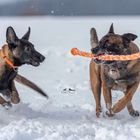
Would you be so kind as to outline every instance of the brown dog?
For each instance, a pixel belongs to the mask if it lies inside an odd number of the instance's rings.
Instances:
[[[101,88],[103,89],[103,93],[107,109],[108,109],[107,114],[109,116],[113,116],[113,114],[118,112],[122,110],[126,105],[130,115],[134,117],[139,116],[139,112],[135,110],[134,109],[131,102],[133,96],[138,87],[140,79],[140,59],[128,61],[101,61],[97,59],[93,60],[93,58],[90,63],[90,76],[91,86],[94,96],[96,104],[96,116],[99,117],[102,110],[101,109],[101,102],[100,104],[101,96]],[[139,52],[138,46],[131,41],[133,41],[138,37],[134,34],[128,33],[122,35],[114,34],[113,23],[110,28],[108,33],[99,41],[98,40],[97,34],[95,28],[92,28],[90,32],[91,36],[91,40],[92,52],[95,56],[107,54],[122,55],[132,54],[138,52]],[[111,90],[119,90],[123,91],[124,95],[124,97],[119,100],[113,107],[112,104]]]

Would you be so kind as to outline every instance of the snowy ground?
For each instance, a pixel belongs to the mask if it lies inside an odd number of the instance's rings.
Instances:
[[[20,37],[26,32],[28,26],[31,26],[32,31],[30,40],[35,44],[36,49],[43,53],[46,57],[46,61],[37,68],[30,66],[25,66],[21,67],[19,73],[27,77],[36,83],[46,91],[50,97],[48,101],[33,91],[21,85],[17,84],[21,99],[21,104],[13,106],[13,108],[9,110],[5,110],[4,108],[0,107],[0,140],[122,140],[140,140],[140,118],[133,118],[128,114],[126,109],[116,115],[112,118],[104,117],[97,119],[95,115],[95,105],[92,93],[89,84],[89,71],[88,67],[90,59],[79,57],[72,57],[69,50],[73,47],[77,47],[82,50],[90,51],[89,34],[90,27],[96,27],[100,38],[102,36],[107,32],[110,25],[113,22],[117,33],[122,34],[127,32],[131,32],[140,35],[139,24],[140,26],[140,17],[105,18],[101,17],[75,18],[58,18],[42,17],[32,18],[0,18],[0,32],[1,34],[0,45],[5,44],[5,31],[7,26],[13,26]],[[137,91],[133,100],[135,108],[140,111],[140,95]],[[113,93],[113,98],[114,102],[119,99],[122,95],[119,91],[118,93]],[[65,89],[71,88],[77,90],[74,92],[62,92]],[[137,38],[136,43],[140,44],[140,38]],[[103,105],[105,112],[104,102]]]

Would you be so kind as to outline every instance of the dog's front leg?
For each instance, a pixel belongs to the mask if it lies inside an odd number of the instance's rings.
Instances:
[[[101,109],[101,102],[100,104],[101,96],[101,82],[99,74],[99,70],[100,71],[98,67],[96,67],[95,62],[94,64],[93,60],[91,60],[90,67],[90,82],[92,91],[95,99],[96,107],[96,116],[99,117],[102,110]]]
[[[128,106],[129,112],[131,107],[132,109],[131,103],[130,105],[133,96],[136,91],[138,87],[139,83],[138,82],[134,84],[129,88],[128,88],[124,97],[122,98],[113,106],[112,111],[115,113],[120,112],[124,107],[125,109],[126,104]]]
[[[112,108],[112,100],[111,89],[107,87],[107,86],[104,82],[102,85],[103,89],[103,93],[106,106],[106,108],[109,110],[105,113],[110,117],[114,116],[113,115]]]
[[[1,105],[7,109],[10,109],[8,108],[12,107],[11,102],[10,101],[6,101],[3,97],[0,96],[0,105]]]
[[[16,89],[14,81],[12,81],[11,86],[11,102],[14,104],[18,104],[20,101],[19,95],[17,89]]]
[[[7,101],[3,98],[0,96],[0,104],[3,105],[7,103]]]

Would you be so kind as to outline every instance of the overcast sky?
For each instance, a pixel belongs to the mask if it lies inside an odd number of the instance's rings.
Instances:
[[[0,0],[0,4],[3,4],[13,2],[18,1],[16,0]]]
[[[12,16],[19,15],[40,15],[67,16],[80,16],[99,15],[140,15],[140,0],[0,0],[0,16],[9,16],[14,15]]]
[[[26,0],[0,0],[0,4],[10,3],[18,1],[28,1]]]

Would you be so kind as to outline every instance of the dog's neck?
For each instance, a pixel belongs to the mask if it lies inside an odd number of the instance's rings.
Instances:
[[[17,69],[14,69],[7,64],[7,63],[3,57],[3,56],[0,51],[0,86],[1,89],[6,88],[8,87],[8,83],[12,80],[14,79],[17,74]],[[13,55],[8,46],[9,45],[4,45],[2,48],[2,50],[0,50],[1,51],[3,51],[3,53],[7,58],[8,59],[13,63],[14,60],[12,55]]]
[[[2,50],[4,54],[7,58],[13,62],[13,55],[11,50],[10,50],[8,45],[6,43],[4,46],[3,44]]]
[[[13,68],[14,70],[18,68],[17,67],[14,62],[14,58],[11,50],[10,50],[8,45],[4,45],[1,50],[0,53],[2,58],[1,61],[5,66],[6,64],[9,68]],[[3,59],[3,60],[2,61],[2,59]]]

